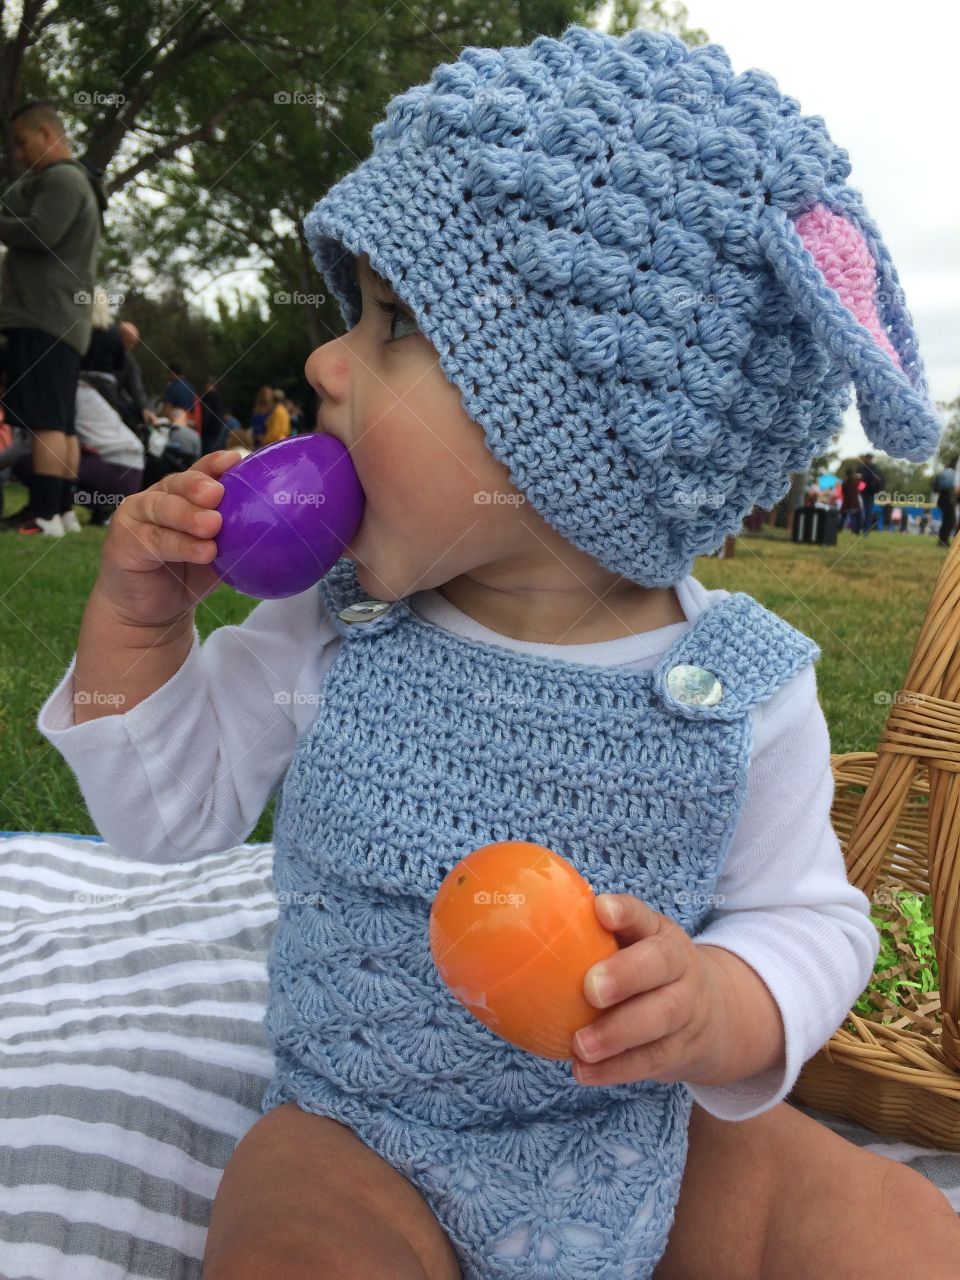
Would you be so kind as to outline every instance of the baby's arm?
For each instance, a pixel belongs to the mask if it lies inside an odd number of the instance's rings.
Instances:
[[[334,635],[316,589],[295,597],[258,603],[242,624],[219,627],[201,644],[191,617],[182,655],[164,677],[163,655],[149,654],[150,670],[144,665],[144,689],[137,698],[138,652],[121,650],[123,634],[114,629],[102,639],[109,671],[85,677],[87,688],[118,688],[118,673],[127,671],[125,693],[131,705],[121,713],[106,703],[108,713],[78,724],[74,717],[76,653],[60,683],[38,713],[37,729],[60,751],[74,772],[98,830],[113,848],[141,860],[163,862],[190,859],[244,842],[290,761],[298,733],[315,714],[323,647]],[[147,692],[159,676],[163,682]]]
[[[578,1035],[573,1047],[594,1066],[587,1073],[575,1062],[575,1077],[587,1084],[620,1084],[642,1079],[683,1080],[702,1107],[722,1119],[746,1119],[772,1107],[788,1094],[802,1065],[832,1034],[869,978],[880,945],[865,895],[848,884],[839,845],[829,819],[833,788],[829,762],[829,739],[811,665],[769,702],[766,718],[759,716],[745,804],[716,892],[716,903],[706,926],[693,940],[675,922],[630,894],[611,895],[624,906],[624,920],[614,927],[608,920],[605,895],[596,900],[599,919],[618,934],[622,950],[586,974],[585,996],[605,1012],[590,1028],[597,1045],[591,1052]],[[613,992],[600,1001],[590,985],[599,970],[616,977]]]
[[[722,1042],[724,1054],[717,1070],[717,1084],[712,1086],[698,1081],[704,1088],[721,1087],[760,1075],[774,1074],[779,1080],[786,1068],[785,1028],[780,1008],[767,985],[753,968],[734,953],[722,947],[702,944],[700,950],[714,968],[713,990],[722,1007],[717,1019],[723,1030]]]
[[[783,1021],[783,1055],[778,1064],[723,1086],[690,1085],[695,1101],[720,1119],[738,1120],[759,1114],[787,1097],[804,1062],[830,1038],[868,982],[879,950],[879,936],[869,916],[869,899],[848,881],[841,848],[829,818],[834,791],[828,727],[817,696],[815,666],[809,663],[774,699],[762,706],[746,801],[717,888],[717,902],[707,925],[693,941],[699,945],[726,952],[730,971],[735,973],[738,959],[749,972],[745,985],[763,984],[776,1002]],[[744,1053],[751,1055],[749,1010],[741,981],[731,997],[744,1008]]]

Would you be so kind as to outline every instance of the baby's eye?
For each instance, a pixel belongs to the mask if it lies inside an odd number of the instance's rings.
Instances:
[[[395,340],[408,336],[418,331],[418,327],[412,315],[403,308],[394,303],[386,303],[379,299],[374,299],[379,309],[392,317],[394,321],[402,320],[412,326],[411,333],[398,335]],[[391,339],[394,339],[393,328],[393,322],[390,326]]]

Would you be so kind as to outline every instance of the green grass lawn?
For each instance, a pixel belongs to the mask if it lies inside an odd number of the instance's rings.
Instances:
[[[739,537],[733,559],[699,558],[693,572],[706,587],[745,591],[814,639],[823,649],[816,676],[834,752],[875,749],[894,692],[901,686],[918,631],[945,553],[934,538],[883,532],[863,539],[843,531],[835,548],[793,546],[780,529]],[[0,763],[2,770],[0,829],[90,833],[95,829],[71,769],[34,726],[39,708],[61,677],[75,649],[85,603],[95,579],[106,530],[91,527],[58,540],[0,533],[0,654]],[[217,626],[241,622],[258,602],[222,585],[198,609],[197,625],[202,640]],[[249,840],[270,840],[274,803],[271,799]],[[4,493],[4,511],[13,512],[25,502],[26,492],[14,483]],[[82,523],[87,512],[77,509]]]

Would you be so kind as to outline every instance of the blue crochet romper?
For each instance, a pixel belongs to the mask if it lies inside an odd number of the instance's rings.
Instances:
[[[744,593],[734,593],[704,611],[651,670],[593,666],[524,654],[450,633],[418,617],[404,600],[368,607],[352,561],[341,559],[318,586],[342,643],[320,691],[317,717],[300,738],[284,779],[275,822],[274,885],[280,907],[269,955],[269,992],[264,1027],[277,1067],[261,1103],[263,1113],[287,1101],[340,1122],[417,1186],[454,1246],[464,1280],[641,1280],[652,1275],[666,1247],[685,1163],[691,1096],[686,1084],[646,1081],[610,1087],[580,1086],[568,1062],[542,1059],[504,1042],[456,1001],[437,975],[427,942],[430,904],[447,870],[473,849],[493,841],[522,840],[544,844],[572,861],[598,892],[633,893],[695,935],[707,922],[710,900],[743,804],[752,740],[751,709],[820,653],[815,643]],[[721,681],[720,701],[698,703],[673,668],[702,667]]]

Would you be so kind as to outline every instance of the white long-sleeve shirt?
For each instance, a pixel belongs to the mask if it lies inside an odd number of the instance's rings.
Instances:
[[[315,719],[323,681],[342,640],[336,635],[317,588],[291,598],[258,603],[242,624],[219,627],[201,644],[197,630],[185,662],[164,685],[130,710],[75,724],[73,710],[75,652],[63,677],[38,713],[37,728],[70,764],[101,836],[115,849],[136,859],[158,862],[181,861],[244,843],[287,770],[299,737]],[[801,1066],[830,1038],[870,979],[880,944],[865,895],[849,883],[830,815],[833,792],[828,729],[817,696],[814,664],[810,662],[772,696],[752,709],[753,738],[745,801],[716,889],[717,903],[696,942],[724,947],[758,972],[780,1008],[785,1034],[785,1065],[724,1086],[689,1085],[696,1102],[721,1119],[747,1119],[781,1102],[793,1087]],[[484,627],[432,590],[413,594],[408,602],[420,617],[451,632],[525,653],[591,663],[651,668],[706,608],[728,595],[725,590],[708,591],[691,574],[675,586],[686,621],[632,636],[585,644],[555,645],[514,640]]]

